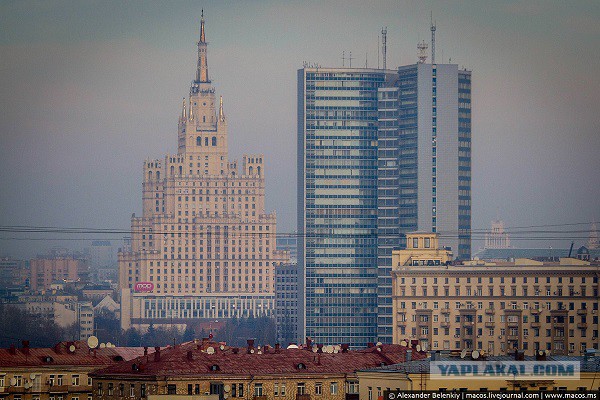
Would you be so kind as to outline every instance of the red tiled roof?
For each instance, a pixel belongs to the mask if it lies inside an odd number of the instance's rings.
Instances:
[[[247,348],[240,348],[236,355],[234,349],[225,346],[224,350],[219,350],[219,343],[199,343],[190,342],[172,347],[168,347],[160,351],[160,358],[156,360],[155,355],[143,356],[127,362],[115,364],[95,372],[91,375],[99,377],[134,377],[147,378],[155,376],[213,376],[218,375],[233,376],[293,374],[339,374],[352,373],[357,370],[404,362],[407,348],[399,345],[384,345],[363,350],[334,353],[317,353],[304,349],[281,349],[277,351],[271,347],[266,353],[263,347],[261,355],[256,348],[254,354],[248,354]],[[413,352],[412,359],[426,358],[425,354]],[[215,350],[214,354],[209,354],[204,350],[210,346]],[[298,364],[303,364],[305,368],[298,368]]]
[[[45,366],[49,367],[56,366],[95,366],[100,367],[109,365],[122,360],[129,360],[143,355],[144,349],[140,347],[122,347],[100,348],[93,350],[90,349],[85,341],[76,341],[74,342],[61,342],[52,348],[15,348],[13,355],[10,349],[0,349],[0,367],[40,367]],[[75,346],[75,351],[70,353],[69,349],[71,344]]]

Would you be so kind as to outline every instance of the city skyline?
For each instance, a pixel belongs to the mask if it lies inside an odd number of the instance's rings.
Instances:
[[[205,9],[215,50],[211,58],[211,76],[227,101],[232,155],[239,157],[244,149],[266,155],[266,210],[278,210],[280,233],[295,230],[295,153],[296,91],[295,72],[306,61],[337,68],[352,51],[353,66],[376,67],[378,35],[383,25],[388,29],[387,69],[416,62],[416,42],[429,39],[429,11],[437,21],[436,54],[438,62],[448,60],[475,71],[473,135],[473,228],[489,228],[489,222],[499,215],[507,227],[592,221],[599,218],[600,192],[594,172],[599,169],[600,121],[594,107],[599,103],[598,77],[588,73],[589,65],[599,65],[599,55],[592,50],[600,43],[600,30],[595,22],[600,14],[598,3],[578,2],[573,4],[524,2],[488,3],[476,10],[466,4],[436,3],[350,3],[344,16],[337,13],[340,3],[330,2],[315,7],[308,3],[281,4],[276,2],[232,5],[179,3],[176,9],[161,3],[138,7],[117,2],[107,7],[46,2],[42,4],[2,3],[5,31],[0,37],[2,95],[0,173],[0,225],[66,226],[125,229],[131,212],[141,213],[138,191],[142,176],[138,161],[162,154],[174,133],[174,119],[189,81],[187,73],[195,58],[188,52],[199,26],[201,7]],[[82,241],[29,241],[1,240],[0,253],[28,258],[51,247],[83,247]],[[532,242],[568,248],[571,236],[561,241]],[[523,248],[529,243],[515,239],[512,244]],[[473,244],[473,253],[484,244],[482,240]],[[573,239],[581,245],[588,239]]]

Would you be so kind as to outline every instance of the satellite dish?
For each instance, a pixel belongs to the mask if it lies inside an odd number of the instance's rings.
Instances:
[[[407,347],[407,342],[404,340],[400,342],[401,346],[406,347]]]
[[[312,348],[312,352],[315,353],[318,351],[318,347],[315,345],[313,345]]]
[[[91,336],[87,339],[87,343],[89,348],[93,349],[97,347],[99,342],[97,337],[95,336]]]
[[[296,349],[300,348],[298,346],[294,344],[290,344],[287,348],[288,349]]]
[[[327,348],[328,352],[327,350],[327,353],[332,354],[334,351],[334,346],[332,345],[328,345]]]
[[[10,385],[12,386],[16,386],[17,382],[16,378],[12,377],[10,380]]]
[[[382,342],[378,342],[377,341],[376,346],[382,346]]]
[[[421,350],[421,345],[417,344],[416,349],[417,352],[420,352]]]
[[[209,354],[214,354],[215,352],[214,348],[212,347],[208,347],[206,351]]]
[[[542,356],[545,354],[543,350],[539,350],[538,353],[541,357]]]
[[[464,349],[461,351],[460,358],[463,359],[464,359],[466,355],[467,351],[468,350]]]
[[[107,348],[111,348],[112,347],[112,343],[111,342],[107,342],[106,345]]]
[[[478,350],[474,350],[472,353],[472,358],[474,359],[478,359],[480,355],[480,352]]]
[[[106,348],[106,344],[104,343],[100,343],[99,348],[102,348],[100,349],[105,348]]]
[[[546,356],[550,355],[550,351],[548,350],[545,351]]]
[[[30,379],[33,380],[36,378],[36,374],[35,373],[31,373],[30,375]]]
[[[228,394],[224,394],[224,399],[228,399],[229,397],[229,395]]]
[[[340,351],[336,348],[338,347],[334,347],[333,353],[336,354]]]
[[[224,391],[226,392],[230,392],[231,388],[231,386],[227,384],[225,385],[224,386]]]
[[[250,351],[251,354],[254,354],[255,352],[254,348],[253,350],[252,348]]]
[[[225,348],[225,346],[221,344],[219,348],[222,352]]]
[[[72,353],[74,353],[76,349],[75,345],[70,345],[69,347],[69,351]]]

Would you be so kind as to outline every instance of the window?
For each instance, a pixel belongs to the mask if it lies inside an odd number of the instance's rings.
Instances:
[[[305,383],[301,382],[297,384],[297,395],[304,395],[305,393]]]
[[[315,382],[315,395],[322,395],[322,384],[321,382],[317,382],[316,384]]]
[[[430,238],[425,238],[424,241],[424,247],[426,248],[430,248]]]
[[[72,385],[75,386],[79,386],[80,382],[80,376],[78,375],[73,375],[72,378]]]
[[[118,392],[120,397],[124,396],[124,384],[122,383],[120,383],[118,387]]]
[[[108,384],[108,395],[111,396],[113,395],[113,383],[111,382],[109,383]]]
[[[347,393],[352,394],[358,394],[359,392],[359,382],[357,381],[349,381],[348,384],[348,389]]]
[[[336,382],[331,382],[330,387],[330,394],[333,395],[337,395],[338,393],[338,383]]]
[[[92,386],[92,379],[93,378],[89,377],[87,379],[87,386]]]
[[[286,394],[286,390],[285,383],[281,383],[281,387],[280,394],[281,396],[285,396]]]
[[[176,394],[176,385],[168,385],[168,394]],[[130,384],[130,397],[135,397],[135,386],[134,384]]]
[[[57,375],[57,386],[62,386],[63,384],[63,375]]]
[[[274,395],[276,398],[279,394],[279,385],[280,384],[276,383],[274,385]]]
[[[140,396],[142,397],[146,397],[146,386],[145,384],[141,384],[140,389]]]
[[[240,397],[244,397],[244,386],[241,382],[238,386],[238,396]],[[283,389],[282,392],[283,394]]]
[[[373,398],[372,387],[368,387],[368,400],[373,400]]]
[[[103,385],[102,383],[98,383],[97,390],[99,396],[102,396],[103,394]]]
[[[263,396],[263,387],[262,383],[255,383],[254,388],[254,397]]]
[[[418,238],[413,238],[413,248],[418,248]]]

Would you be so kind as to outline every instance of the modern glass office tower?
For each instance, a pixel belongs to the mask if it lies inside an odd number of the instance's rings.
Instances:
[[[406,248],[404,235],[410,231],[440,232],[440,244],[452,248],[455,257],[470,258],[471,195],[471,73],[449,64],[414,64],[391,71],[373,69],[305,68],[298,71],[298,227],[299,231],[298,252],[300,301],[300,318],[305,318],[306,335],[323,344],[348,342],[357,347],[373,341],[392,342],[392,301],[391,270],[392,250]]]
[[[298,224],[299,234],[298,248],[300,304],[300,326],[305,328],[305,335],[319,343],[328,344],[350,343],[354,347],[364,346],[376,338],[377,288],[377,92],[386,83],[386,71],[373,69],[325,68],[304,68],[298,71]]]
[[[391,254],[392,250],[406,247],[404,234],[415,231],[440,232],[440,242],[443,246],[452,248],[454,256],[463,259],[470,259],[471,199],[471,71],[459,70],[456,64],[428,64],[420,63],[399,68],[397,78],[385,87],[379,89],[378,192],[378,339],[384,342],[392,342]]]

